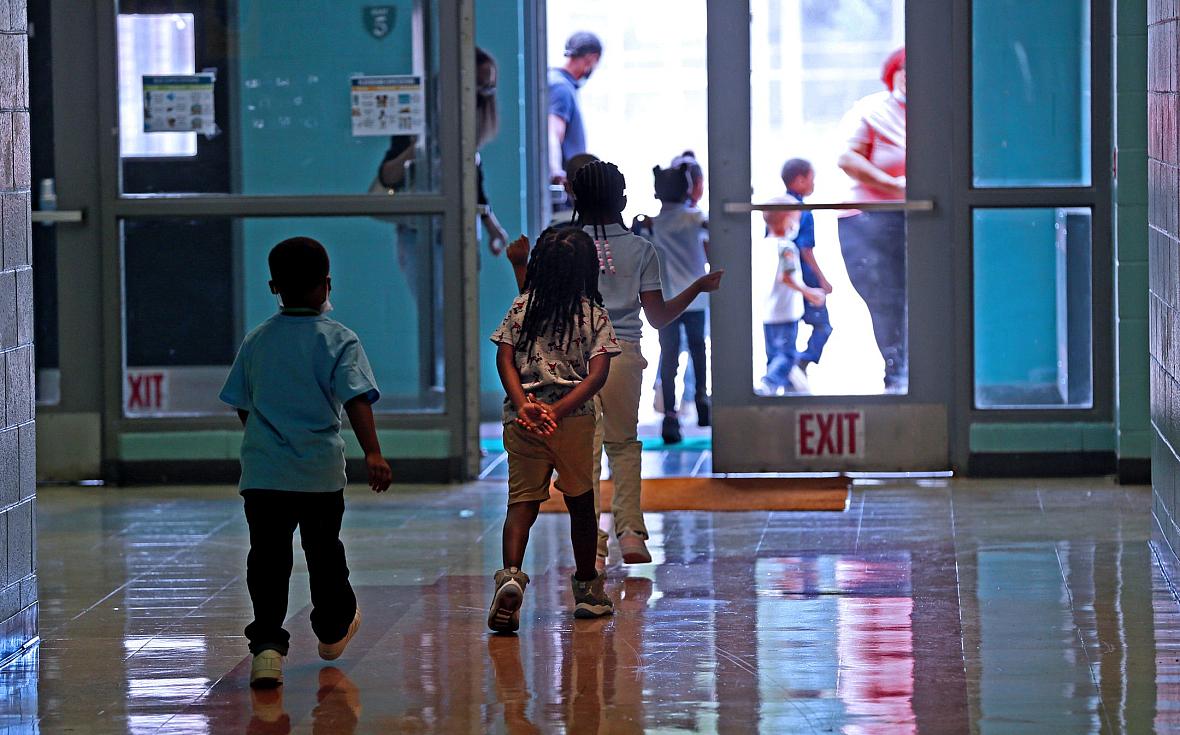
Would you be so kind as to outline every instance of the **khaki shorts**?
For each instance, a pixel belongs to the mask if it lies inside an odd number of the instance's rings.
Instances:
[[[542,436],[528,431],[515,422],[504,426],[504,444],[508,455],[509,477],[509,505],[516,503],[544,501],[550,497],[550,480],[555,469],[559,475],[555,487],[566,496],[577,497],[591,490],[593,483],[593,442],[595,431],[595,417],[591,415],[565,417],[558,424],[556,431],[551,436]]]

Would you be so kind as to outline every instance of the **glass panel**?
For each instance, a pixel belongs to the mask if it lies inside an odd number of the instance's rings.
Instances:
[[[58,405],[61,397],[60,382],[57,257],[57,226],[37,223],[32,225],[32,252],[34,303],[34,341],[36,372],[36,401],[38,405]],[[37,94],[30,97],[30,141],[33,190],[32,210],[48,211],[57,208],[55,173],[53,99],[52,94]],[[29,23],[37,30],[30,38],[28,48],[30,87],[41,90],[52,90],[52,68],[50,10],[48,3],[29,3]]]
[[[973,263],[975,404],[977,408],[1087,408],[1093,405],[1091,275],[1091,211],[1087,208],[1023,208],[1019,209],[978,209],[974,211]]]
[[[973,181],[977,187],[1059,186],[1085,186],[1091,184],[1090,0],[974,0],[972,12],[972,111]]]
[[[751,4],[751,142],[754,201],[827,202],[900,200],[905,198],[906,142],[904,0],[753,0]],[[861,395],[908,392],[905,213],[846,210],[752,218],[752,333],[754,348],[753,390],[762,395]],[[782,259],[790,261],[791,283],[783,283]]]
[[[284,0],[214,0],[202,4],[187,0],[121,0],[118,25],[122,171],[122,192],[129,194],[162,193],[230,193],[250,195],[384,194],[390,188],[403,193],[437,192],[439,180],[436,97],[438,79],[437,0],[393,0],[376,6],[361,0],[325,4],[291,3]],[[398,177],[387,171],[386,188],[374,185],[383,160],[397,156]],[[356,77],[386,77],[358,83]]]
[[[277,297],[269,292],[268,252],[277,242],[294,235],[313,237],[324,244],[331,259],[333,317],[358,333],[369,357],[383,398],[373,407],[378,412],[439,411],[443,408],[442,273],[441,217],[403,217],[386,220],[351,216],[347,218],[277,218],[131,219],[123,221],[125,332],[124,412],[128,417],[230,414],[217,396],[243,335],[277,310]]]

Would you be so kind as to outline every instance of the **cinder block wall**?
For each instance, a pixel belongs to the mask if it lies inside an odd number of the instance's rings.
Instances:
[[[36,612],[37,590],[35,552],[35,450],[32,281],[31,260],[29,109],[26,15],[25,0],[0,0],[0,231],[3,235],[0,250],[0,560],[0,662],[6,660],[36,636]]]
[[[1157,524],[1157,544],[1169,547],[1168,562],[1176,563],[1175,555],[1180,549],[1180,534],[1177,495],[1180,490],[1180,323],[1180,168],[1180,22],[1180,0],[1148,0],[1148,77],[1149,319],[1151,414],[1153,437],[1152,477],[1154,496],[1154,512]]]

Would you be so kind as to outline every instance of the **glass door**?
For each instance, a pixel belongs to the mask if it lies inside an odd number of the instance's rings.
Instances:
[[[879,471],[944,470],[950,466],[950,417],[956,370],[953,287],[951,130],[954,114],[950,34],[952,4],[937,4],[909,14],[906,0],[747,0],[708,3],[710,258],[727,272],[723,287],[712,299],[713,354],[729,356],[714,361],[714,471],[725,472],[864,470]]]

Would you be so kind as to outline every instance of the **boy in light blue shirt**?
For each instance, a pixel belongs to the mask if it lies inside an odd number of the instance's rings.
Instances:
[[[265,687],[282,684],[282,662],[288,651],[290,635],[282,626],[286,616],[294,531],[298,526],[309,572],[313,609],[310,622],[319,641],[318,654],[327,661],[339,657],[360,626],[361,615],[348,576],[344,548],[339,536],[344,505],[345,466],[344,443],[341,433],[341,408],[345,410],[366,458],[370,488],[383,493],[391,484],[391,471],[380,451],[371,406],[380,397],[365,352],[354,332],[322,314],[330,308],[329,257],[320,242],[298,236],[279,243],[270,251],[271,291],[281,296],[282,310],[252,331],[244,340],[219,397],[236,409],[245,428],[241,451],[241,492],[250,533],[250,550],[247,561],[247,582],[255,617],[245,630],[253,657],[250,686]]]

